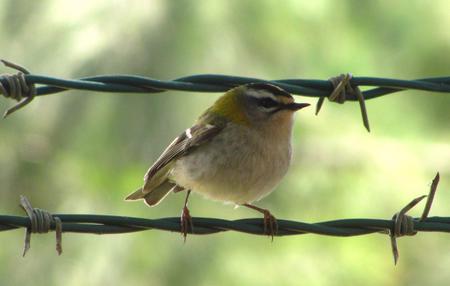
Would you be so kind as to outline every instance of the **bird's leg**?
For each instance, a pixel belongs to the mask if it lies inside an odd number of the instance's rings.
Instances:
[[[273,236],[277,234],[278,230],[278,226],[276,218],[271,214],[269,210],[257,207],[253,205],[249,204],[243,204],[243,206],[253,209],[263,214],[264,216],[264,232],[267,234],[271,236],[271,237],[273,241]]]
[[[184,206],[182,210],[181,217],[181,232],[184,238],[184,241],[186,241],[187,234],[189,227],[192,233],[193,230],[193,227],[192,218],[190,215],[189,209],[187,208],[188,200],[191,190],[187,190],[186,198],[185,199]]]

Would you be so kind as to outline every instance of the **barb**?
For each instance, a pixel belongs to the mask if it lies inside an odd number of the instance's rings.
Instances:
[[[420,201],[424,197],[419,197],[402,210],[394,219],[369,219],[365,218],[353,219],[343,219],[313,223],[309,223],[278,219],[278,232],[273,235],[278,236],[309,234],[325,235],[342,237],[355,236],[377,233],[389,233],[396,247],[396,237],[422,231],[426,231],[450,233],[450,217],[432,217],[401,219],[407,211]],[[132,217],[103,215],[81,214],[54,214],[52,218],[59,218],[61,222],[58,232],[66,232],[100,234],[114,234],[135,232],[147,230],[161,230],[181,233],[180,217],[174,217],[155,219],[148,219]],[[228,220],[213,218],[193,217],[192,222],[195,228],[190,228],[187,232],[191,234],[205,235],[227,231],[236,231],[251,234],[267,236],[262,219],[252,219]],[[33,219],[28,217],[0,215],[0,231],[6,231],[21,228],[33,228]],[[50,230],[57,229],[57,223],[50,223]],[[425,207],[424,214],[429,211],[430,202]],[[432,193],[436,191],[437,183],[432,186]],[[437,180],[438,175],[433,182]],[[431,193],[428,198],[432,197]]]
[[[25,256],[27,252],[30,248],[31,242],[31,233],[48,233],[50,230],[52,225],[54,225],[54,229],[56,233],[56,249],[59,256],[62,252],[62,222],[57,216],[53,216],[48,212],[44,210],[31,207],[31,204],[25,196],[20,196],[20,205],[26,213],[30,221],[30,226],[27,227],[24,246],[23,256]]]
[[[340,76],[330,78],[329,81],[334,85],[334,89],[328,97],[330,101],[342,104],[346,101],[347,97],[351,96],[355,98],[359,101],[361,113],[364,125],[368,132],[370,131],[369,121],[364,97],[358,86],[352,86],[351,81],[353,76],[349,73],[345,74],[341,74]],[[324,101],[325,97],[320,97],[318,101],[316,106],[316,110],[315,114],[318,115],[319,111],[320,111]]]
[[[86,77],[75,80],[70,80],[31,74],[21,66],[23,75],[20,86],[24,87],[23,82],[30,88],[34,85],[39,85],[33,93],[25,93],[24,101],[28,98],[26,102],[18,104],[17,108],[13,106],[12,111],[14,111],[30,102],[34,96],[39,96],[57,93],[72,89],[102,92],[139,93],[158,93],[170,90],[197,92],[223,92],[235,86],[253,82],[268,82],[279,86],[292,94],[313,97],[320,97],[318,105],[322,105],[324,98],[329,96],[334,90],[342,91],[340,86],[338,90],[333,84],[333,80],[295,79],[266,80],[257,78],[210,74],[202,74],[183,77],[172,80],[159,80],[147,77],[128,75],[110,75]],[[405,80],[369,77],[350,77],[345,84],[341,84],[346,92],[344,101],[358,101],[360,105],[365,127],[370,129],[364,102],[377,97],[407,89],[421,90],[432,92],[450,93],[450,77],[425,78],[414,80]],[[12,75],[0,75],[1,94],[8,96],[14,87],[9,82]],[[363,86],[374,88],[360,92],[358,87]],[[16,69],[19,65],[14,65]]]
[[[26,68],[19,65],[9,62],[5,60],[0,60],[5,66],[15,69],[19,71],[16,75],[1,75],[6,83],[2,83],[0,79],[0,91],[5,97],[9,97],[19,102],[4,113],[3,118],[4,118],[28,104],[33,100],[36,93],[36,89],[33,84],[29,84],[26,79],[25,75],[31,74]]]
[[[404,235],[413,236],[417,234],[417,230],[415,229],[414,218],[410,216],[406,215],[406,213],[417,205],[422,200],[428,196],[424,195],[414,199],[408,204],[399,212],[395,214],[392,218],[394,222],[394,228],[390,230],[391,246],[394,259],[394,264],[397,264],[399,257],[399,253],[397,243],[397,237],[406,236]],[[431,185],[427,201],[422,214],[420,221],[425,221],[427,218],[436,192],[440,177],[438,172],[434,178]]]
[[[423,199],[427,196],[424,195],[416,198],[413,200],[400,211],[393,216],[394,225],[394,229],[390,231],[391,244],[394,261],[396,265],[399,258],[399,253],[397,243],[397,238],[405,235],[412,236],[418,234],[414,227],[414,218],[410,216],[406,215],[406,213],[419,203]]]
[[[437,173],[433,180],[432,181],[430,188],[430,190],[426,204],[421,217],[421,221],[423,221],[427,219],[429,212],[431,209],[432,203],[434,199],[435,194],[437,190],[438,185],[440,180],[440,175],[438,171]]]

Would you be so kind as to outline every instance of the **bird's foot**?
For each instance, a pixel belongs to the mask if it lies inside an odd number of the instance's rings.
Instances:
[[[273,240],[274,235],[276,235],[278,231],[278,224],[276,218],[266,209],[264,209],[262,213],[263,213],[264,217],[263,219],[264,221],[264,232],[270,236],[271,236],[272,242]]]
[[[184,240],[185,243],[188,231],[192,232],[193,231],[193,227],[192,218],[190,215],[189,208],[188,210],[187,206],[184,206],[182,210],[181,216],[180,218],[181,228],[181,232],[183,236]]]
[[[257,207],[253,205],[249,204],[242,205],[253,209],[263,214],[264,216],[263,221],[264,233],[265,233],[271,237],[271,238],[273,242],[273,236],[277,234],[278,230],[278,224],[276,218],[271,214],[269,210]]]

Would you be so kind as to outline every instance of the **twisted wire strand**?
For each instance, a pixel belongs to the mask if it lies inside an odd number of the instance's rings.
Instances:
[[[277,85],[293,94],[311,97],[319,97],[328,96],[334,89],[333,84],[328,80],[304,79],[290,79],[268,80],[257,78],[210,74],[202,74],[183,77],[172,80],[159,80],[148,77],[128,75],[106,75],[87,77],[74,80],[62,79],[53,77],[30,74],[25,76],[28,83],[35,84],[42,84],[36,90],[36,96],[52,94],[72,89],[105,92],[136,93],[158,93],[173,90],[195,92],[224,92],[235,86],[255,82],[265,82]],[[350,81],[352,86],[361,86],[376,87],[362,92],[366,100],[376,98],[387,94],[409,89],[443,93],[450,93],[450,77],[425,78],[414,80],[404,80],[369,77],[357,77],[353,76]],[[345,100],[350,101],[358,100],[354,95],[350,95]]]
[[[404,80],[369,77],[354,77],[350,74],[341,75],[327,80],[303,79],[291,79],[267,80],[258,78],[211,74],[203,74],[187,76],[171,80],[160,80],[142,76],[122,75],[106,75],[86,77],[75,80],[70,80],[30,74],[26,69],[18,65],[2,60],[5,65],[20,71],[18,75],[0,75],[0,91],[5,97],[24,98],[17,105],[6,111],[5,117],[29,103],[35,96],[39,96],[57,93],[71,89],[86,90],[102,92],[137,93],[158,93],[170,90],[197,92],[224,92],[235,86],[255,82],[264,82],[277,85],[293,94],[320,98],[317,105],[316,115],[320,109],[326,96],[331,102],[359,101],[364,126],[370,131],[365,100],[372,99],[377,97],[407,89],[411,89],[435,92],[450,93],[450,77],[425,78],[414,80]],[[359,86],[377,87],[364,91],[359,90]],[[26,92],[27,88],[31,91]]]
[[[406,235],[413,235],[420,231],[428,231],[450,233],[450,217],[428,217],[439,181],[439,172],[433,180],[428,197],[424,196],[414,199],[391,219],[344,219],[312,223],[308,223],[281,219],[277,220],[278,224],[278,231],[275,236],[299,235],[304,234],[313,234],[343,237],[380,233],[389,234],[395,264],[400,256],[397,245],[397,238]],[[49,216],[60,220],[59,228],[57,222],[45,223],[36,223],[32,217],[27,217],[4,215],[0,215],[0,231],[6,231],[21,228],[33,229],[33,225],[46,225],[45,232],[49,230],[57,230],[57,248],[61,248],[61,232],[67,232],[101,234],[114,234],[135,232],[147,230],[162,230],[181,233],[180,217],[174,217],[155,219],[148,219],[132,217],[104,215],[80,214],[54,214]],[[264,228],[264,223],[262,219],[250,219],[228,220],[213,218],[193,217],[192,222],[195,227],[187,233],[201,235],[212,234],[227,231],[234,231],[258,235],[268,235]],[[417,218],[410,217],[406,213],[426,197],[427,201],[421,217]],[[41,233],[36,229],[36,233]]]
[[[80,214],[52,214],[61,220],[63,232],[102,234],[114,234],[134,232],[154,229],[175,232],[180,232],[180,217],[149,219],[123,216]],[[360,218],[356,219],[347,219],[333,220],[314,223],[308,223],[290,220],[278,219],[279,230],[275,236],[281,236],[305,234],[311,234],[346,237],[363,235],[385,231],[389,231],[395,226],[395,221],[391,219],[379,219]],[[229,220],[214,218],[193,217],[194,230],[188,233],[201,235],[212,234],[227,231],[235,231],[258,235],[267,235],[263,228],[263,221],[259,218],[253,218],[234,220]],[[415,231],[425,231],[450,232],[450,217],[430,217],[423,221],[418,218],[413,219]],[[28,217],[5,215],[0,215],[0,231],[8,231],[14,229],[31,227],[31,223]]]

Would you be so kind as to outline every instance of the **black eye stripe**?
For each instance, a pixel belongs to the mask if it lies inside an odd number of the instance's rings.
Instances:
[[[281,104],[280,103],[270,98],[262,98],[258,100],[258,104],[261,106],[266,108],[277,107]]]

